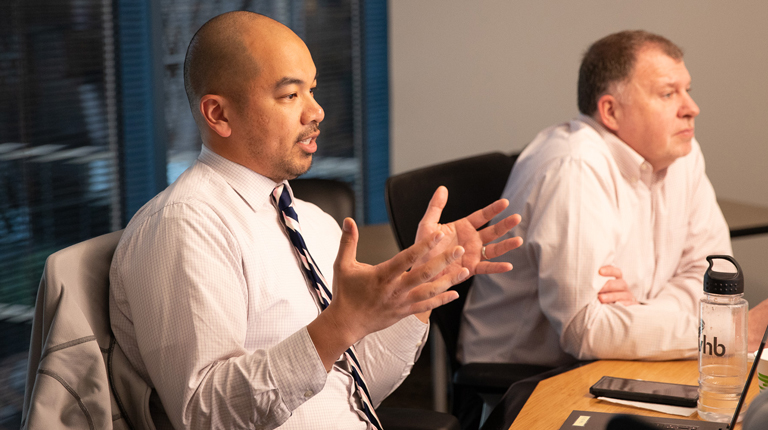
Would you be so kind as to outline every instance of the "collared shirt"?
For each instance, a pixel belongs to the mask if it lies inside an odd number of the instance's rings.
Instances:
[[[362,418],[351,375],[340,361],[327,374],[305,327],[318,316],[319,309],[269,196],[277,183],[218,155],[204,146],[198,161],[172,184],[138,211],[125,230],[114,256],[110,277],[110,319],[115,336],[132,365],[158,393],[166,413],[176,428],[315,428],[371,428]],[[374,404],[378,405],[408,374],[426,338],[427,326],[413,316],[361,340],[356,347]],[[330,283],[341,232],[335,221],[313,204],[294,200],[306,245],[325,277]]]
[[[515,269],[506,273],[476,277],[468,298],[461,327],[459,359],[463,362],[502,362],[525,363],[557,366],[578,359],[640,359],[657,360],[694,358],[697,351],[698,302],[702,294],[702,279],[707,266],[707,254],[732,254],[728,229],[705,171],[704,158],[695,139],[690,153],[659,172],[626,144],[589,117],[585,116],[542,131],[519,157],[502,196],[510,200],[509,208],[495,220],[518,212],[523,220],[508,236],[522,236],[525,244],[501,258],[512,263]],[[598,275],[598,269],[606,264],[618,267],[635,298],[641,305],[600,304],[597,293],[610,278]]]

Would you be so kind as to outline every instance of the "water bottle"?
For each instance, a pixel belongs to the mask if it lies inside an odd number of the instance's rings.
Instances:
[[[699,352],[699,388],[698,413],[701,418],[708,421],[729,422],[733,415],[747,375],[747,322],[748,306],[747,301],[743,298],[744,282],[742,270],[733,257],[725,255],[713,255],[707,257],[709,265],[704,277],[704,296],[700,301]],[[737,273],[713,271],[713,263],[714,259],[723,259],[733,263]]]

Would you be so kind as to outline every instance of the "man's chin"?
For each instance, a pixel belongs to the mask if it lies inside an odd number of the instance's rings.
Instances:
[[[690,140],[686,142],[679,142],[675,147],[673,151],[669,153],[669,159],[664,163],[660,166],[654,166],[654,170],[660,170],[670,166],[678,159],[686,156],[690,154],[692,150],[692,144]]]
[[[678,158],[680,157],[687,156],[692,150],[692,142],[693,138],[691,138],[681,143],[679,150],[680,150]]]
[[[311,154],[307,154],[308,162],[304,163],[302,159],[302,163],[297,163],[290,169],[291,179],[295,179],[307,173],[311,169],[313,162],[313,158]]]

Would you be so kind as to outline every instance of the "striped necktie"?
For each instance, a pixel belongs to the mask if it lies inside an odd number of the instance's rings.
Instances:
[[[321,311],[326,309],[332,299],[332,294],[322,274],[310,254],[302,236],[298,216],[295,211],[290,187],[281,182],[272,192],[272,201],[280,213],[280,217],[302,267],[304,273],[313,290],[320,305]],[[356,390],[361,400],[363,412],[370,423],[379,430],[383,429],[373,408],[368,389],[366,385],[360,365],[355,352],[354,346],[350,346],[345,352],[344,356],[349,365],[356,386]]]

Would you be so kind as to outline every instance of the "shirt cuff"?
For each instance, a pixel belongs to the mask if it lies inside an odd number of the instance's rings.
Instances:
[[[425,323],[420,320],[414,315],[410,315],[388,328],[380,332],[381,338],[388,347],[389,351],[401,360],[407,362],[412,362],[414,359],[414,351],[420,351],[426,342],[429,330],[429,323]]]
[[[324,366],[308,333],[307,328],[303,328],[270,349],[267,353],[274,379],[282,400],[288,409],[292,411],[296,409],[323,389],[328,375]]]

